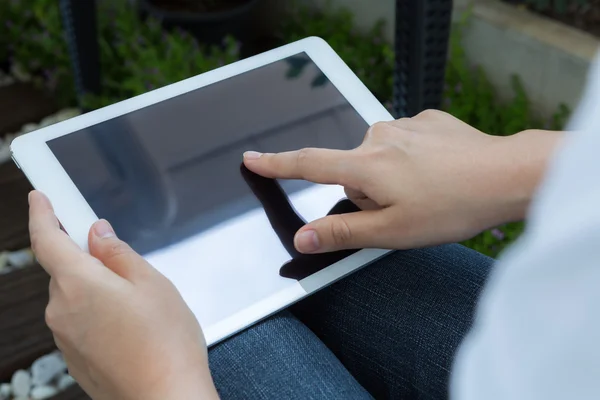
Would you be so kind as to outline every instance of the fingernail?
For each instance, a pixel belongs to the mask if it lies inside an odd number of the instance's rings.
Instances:
[[[295,240],[295,245],[297,249],[301,252],[306,253],[311,253],[316,251],[319,249],[320,245],[317,233],[313,230],[307,230],[301,232],[296,235]]]
[[[259,159],[262,155],[262,153],[254,151],[248,151],[243,154],[244,159],[249,160],[254,160]]]
[[[32,194],[33,191],[30,191],[28,194],[28,203],[30,206],[31,202],[31,198]]]
[[[104,239],[107,238],[114,237],[116,236],[114,231],[112,227],[106,220],[102,219],[95,223],[93,227],[95,235],[100,238]]]

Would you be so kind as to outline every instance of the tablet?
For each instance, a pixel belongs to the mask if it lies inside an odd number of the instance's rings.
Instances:
[[[277,181],[254,175],[241,164],[244,151],[278,152],[308,147],[351,149],[360,145],[369,125],[393,118],[324,40],[317,38],[308,38],[36,131],[15,139],[11,146],[13,158],[35,188],[48,196],[64,229],[81,248],[87,250],[88,230],[99,217],[111,222],[117,234],[173,282],[202,325],[208,345],[212,345],[383,256],[387,250],[371,249],[308,256],[298,254],[293,245],[293,234],[305,223],[329,214],[355,211],[355,206],[344,198],[343,188],[298,181]]]

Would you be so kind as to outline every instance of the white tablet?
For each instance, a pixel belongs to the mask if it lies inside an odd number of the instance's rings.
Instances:
[[[77,244],[86,249],[89,228],[99,217],[109,220],[120,238],[128,243],[174,283],[202,325],[208,344],[213,344],[276,312],[384,255],[387,251],[374,249],[307,256],[298,255],[293,246],[293,234],[305,223],[328,214],[353,211],[353,205],[345,199],[342,187],[320,185],[299,181],[275,181],[257,176],[242,167],[242,153],[248,150],[275,152],[310,147],[349,149],[359,146],[370,124],[393,118],[324,40],[308,38],[16,138],[11,147],[14,160],[35,187],[49,197],[64,228]]]

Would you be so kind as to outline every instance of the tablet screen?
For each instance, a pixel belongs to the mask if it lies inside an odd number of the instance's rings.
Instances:
[[[49,141],[49,147],[98,217],[109,220],[119,236],[173,281],[204,325],[214,323],[324,267],[350,254],[346,252],[304,260],[300,270],[289,261],[300,257],[293,248],[293,233],[305,223],[333,212],[352,212],[353,205],[341,202],[345,195],[341,187],[320,185],[299,181],[273,181],[256,176],[243,168],[241,164],[243,151],[279,152],[307,147],[350,149],[360,145],[368,125],[307,55],[301,53],[296,55]]]

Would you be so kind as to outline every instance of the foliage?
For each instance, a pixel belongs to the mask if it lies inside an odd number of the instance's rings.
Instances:
[[[469,65],[461,42],[463,31],[468,21],[468,14],[465,14],[462,19],[454,25],[449,48],[449,60],[446,73],[445,99],[442,107],[451,114],[484,132],[496,135],[508,135],[530,128],[562,129],[569,114],[569,110],[565,106],[561,106],[549,121],[542,122],[535,114],[531,108],[529,100],[518,77],[513,77],[512,84],[514,96],[510,102],[501,102],[493,87],[480,67]]]
[[[367,32],[363,33],[357,30],[352,12],[346,9],[335,9],[328,2],[322,10],[316,10],[297,1],[290,6],[289,17],[283,20],[280,35],[283,42],[292,42],[310,36],[317,36],[325,39],[374,94],[383,102],[389,101],[392,97],[394,55],[392,47],[385,41],[383,28],[385,23],[380,22]]]
[[[152,19],[141,20],[130,1],[106,0],[97,3],[99,7],[98,18],[100,53],[102,73],[102,93],[98,96],[86,96],[86,106],[90,108],[99,107],[140,94],[146,91],[202,73],[239,59],[239,45],[232,39],[227,39],[222,47],[209,47],[200,45],[192,36],[183,31],[168,32],[163,30],[158,21]],[[19,43],[11,49],[14,64],[25,73],[41,77],[40,81],[60,99],[63,105],[76,103],[71,64],[65,38],[63,34],[58,2],[54,0],[11,0],[3,5],[1,11],[9,15],[6,38],[8,43]]]
[[[223,47],[211,47],[200,45],[194,37],[181,29],[170,32],[164,31],[159,22],[153,19],[141,20],[131,6],[124,2],[115,1],[109,4],[100,14],[100,42],[103,77],[103,95],[93,99],[89,104],[96,107],[113,103],[171,83],[179,81],[233,62],[239,60],[239,45],[231,38],[226,39]]]
[[[0,4],[0,15],[4,20],[0,29],[0,48],[6,50],[14,67],[21,75],[30,75],[36,78],[37,83],[43,83],[53,93],[61,104],[73,103],[74,89],[70,60],[61,24],[58,1],[54,0],[2,0]]]

